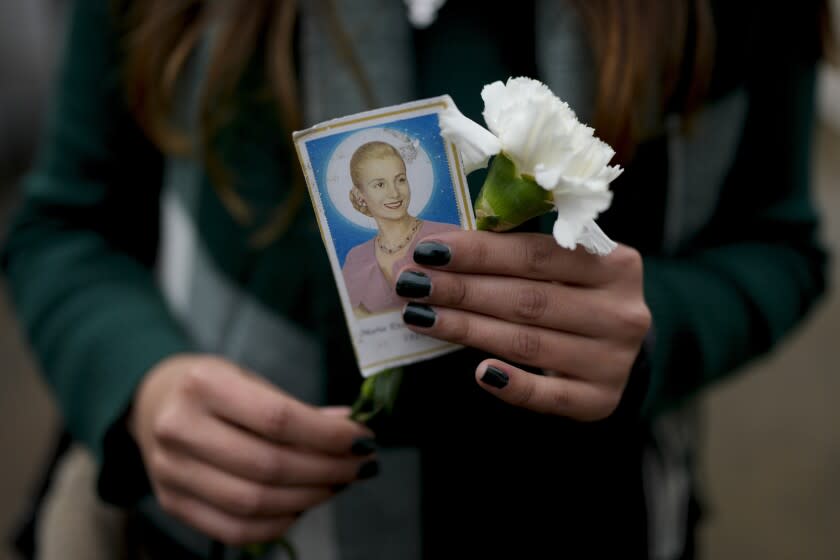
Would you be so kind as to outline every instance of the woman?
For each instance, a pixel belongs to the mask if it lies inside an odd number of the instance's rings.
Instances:
[[[350,163],[350,173],[353,184],[349,194],[352,205],[359,212],[375,220],[378,232],[374,238],[353,248],[347,255],[342,269],[352,308],[358,317],[400,307],[405,303],[394,291],[395,271],[409,262],[419,239],[442,232],[457,230],[458,226],[421,220],[408,214],[408,209],[411,195],[405,162],[396,149],[386,142],[370,142],[361,146],[353,153]]]
[[[294,1],[136,0],[120,11],[108,0],[78,0],[52,123],[6,250],[5,265],[15,302],[74,438],[96,452],[99,493],[132,512],[134,545],[153,557],[207,557],[214,539],[235,546],[290,534],[305,558],[310,544],[329,556],[371,558],[528,557],[691,558],[697,514],[693,480],[692,401],[698,391],[773,347],[811,308],[824,288],[824,264],[808,177],[819,5],[809,2],[775,8],[722,1],[533,0],[500,10],[449,0],[428,30],[411,30],[402,3],[361,0],[304,2],[298,19]],[[287,131],[360,110],[449,92],[467,117],[480,119],[478,93],[484,84],[513,75],[540,77],[620,152],[626,171],[615,185],[615,201],[600,225],[622,245],[608,258],[559,249],[536,221],[517,233],[443,232],[420,241],[396,279],[408,300],[403,319],[416,331],[464,345],[466,349],[407,369],[395,411],[375,432],[380,445],[374,455],[370,429],[347,420],[347,410],[332,407],[352,402],[360,388],[327,260],[311,213],[294,207],[301,193]]]

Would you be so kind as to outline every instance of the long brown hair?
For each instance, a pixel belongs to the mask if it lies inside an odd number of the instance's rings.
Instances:
[[[186,151],[192,147],[185,136],[169,121],[178,77],[209,21],[221,21],[219,35],[212,51],[201,103],[199,141],[206,149],[219,129],[236,109],[227,106],[247,64],[261,44],[272,55],[264,57],[266,81],[285,128],[295,131],[301,123],[301,108],[295,76],[292,42],[297,0],[233,0],[222,2],[199,0],[121,0],[126,3],[127,97],[139,123],[150,137],[166,152]],[[616,148],[620,158],[626,160],[642,137],[652,86],[663,103],[680,91],[677,109],[688,114],[700,105],[712,72],[714,41],[713,20],[708,0],[572,0],[587,26],[598,69],[595,125],[598,135]],[[209,148],[204,150],[207,168],[220,197],[232,214],[244,223],[251,219],[249,209],[236,193],[233,178]],[[362,87],[363,94],[370,91],[349,41],[342,31],[332,0],[307,0],[320,7],[339,42],[337,47]],[[304,185],[298,177],[286,203],[272,224],[258,235],[257,244],[264,244],[284,231],[304,197]]]
[[[138,122],[147,135],[166,153],[183,154],[200,147],[212,182],[224,205],[241,224],[249,224],[253,221],[251,210],[237,193],[235,180],[211,145],[218,130],[230,121],[235,113],[234,91],[259,45],[274,55],[264,57],[267,93],[273,97],[283,127],[289,132],[300,128],[302,120],[293,60],[293,33],[297,12],[297,2],[288,0],[243,0],[227,2],[210,2],[203,0],[124,0],[119,6],[119,13],[127,24],[125,36],[126,61],[125,65],[128,102]],[[178,79],[211,21],[219,23],[218,38],[213,45],[199,106],[197,138],[190,138],[171,121]],[[286,230],[305,197],[305,187],[300,173],[295,173],[288,197],[270,220],[254,233],[251,242],[258,247],[264,246]]]
[[[598,135],[613,146],[621,159],[627,160],[645,132],[645,119],[650,111],[651,96],[655,94],[655,100],[666,104],[681,89],[681,99],[677,100],[677,109],[684,113],[691,113],[700,105],[710,81],[714,56],[714,28],[709,0],[575,0],[576,5],[585,22],[597,65],[597,93],[595,102],[594,125]]]

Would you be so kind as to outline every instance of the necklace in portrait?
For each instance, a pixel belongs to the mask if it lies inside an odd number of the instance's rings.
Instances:
[[[377,246],[384,254],[391,255],[398,252],[407,246],[418,230],[422,222],[418,219],[414,217],[414,222],[407,235],[396,246],[386,246],[378,234],[375,242]]]

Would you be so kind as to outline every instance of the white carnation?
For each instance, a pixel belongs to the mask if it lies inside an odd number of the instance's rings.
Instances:
[[[502,152],[515,164],[519,175],[531,178],[544,189],[551,192],[558,217],[553,233],[559,245],[572,249],[579,243],[592,253],[607,254],[616,246],[593,221],[609,207],[613,197],[608,185],[624,171],[620,167],[608,165],[615,153],[611,147],[594,136],[593,129],[580,123],[572,109],[552,93],[548,87],[538,81],[527,78],[510,78],[507,83],[497,82],[485,86],[481,94],[485,104],[483,115],[489,131],[464,116],[452,107],[441,118],[443,136],[458,146],[468,172],[485,166],[492,155]]]

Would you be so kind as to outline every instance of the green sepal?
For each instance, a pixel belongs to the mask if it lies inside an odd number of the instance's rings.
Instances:
[[[492,161],[486,179],[476,200],[474,208],[479,230],[502,232],[512,229],[531,219],[549,212],[554,209],[551,192],[544,189],[536,183],[533,177],[519,174],[513,161],[501,152]]]

